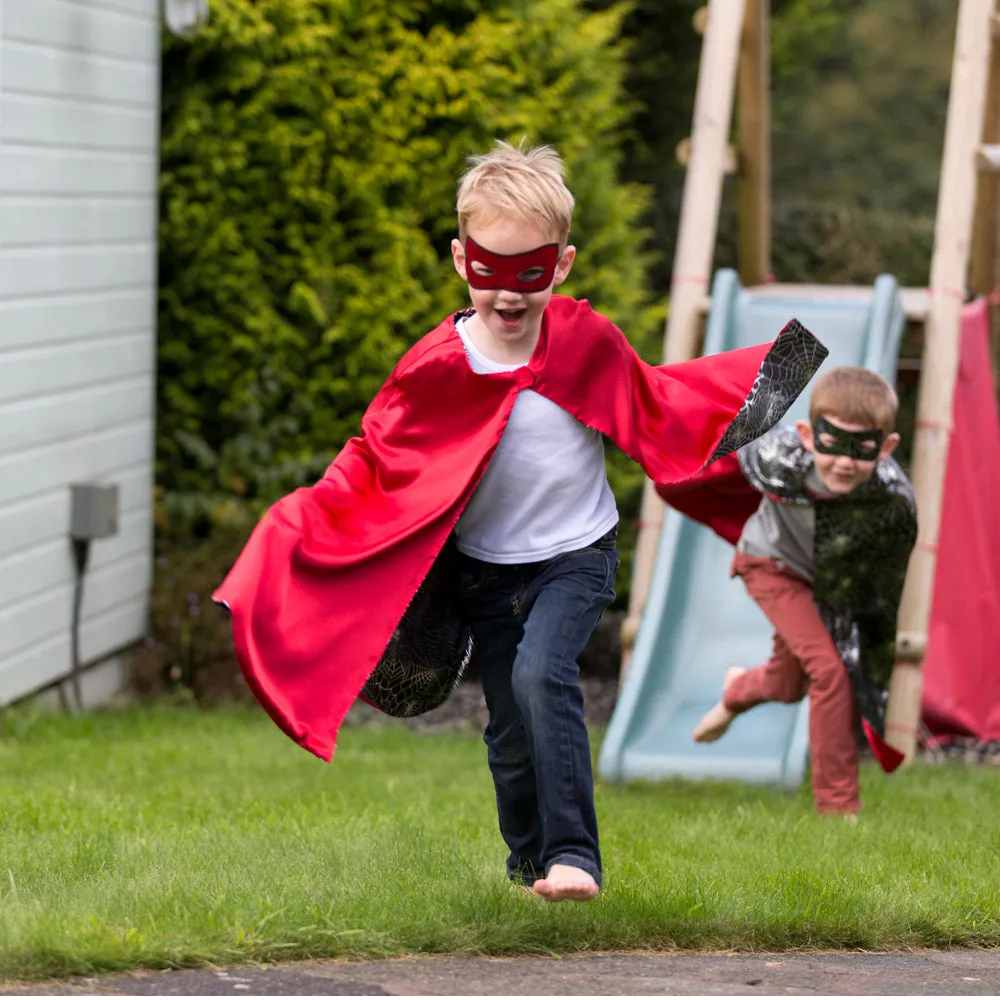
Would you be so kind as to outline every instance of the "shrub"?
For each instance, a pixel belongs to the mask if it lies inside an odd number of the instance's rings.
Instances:
[[[231,495],[267,501],[318,477],[347,438],[356,433],[363,410],[400,354],[448,313],[465,303],[465,290],[451,269],[449,243],[454,231],[454,187],[468,154],[489,148],[496,136],[550,142],[562,152],[579,205],[573,236],[581,251],[568,292],[589,299],[619,323],[647,353],[655,350],[660,318],[645,291],[643,233],[635,223],[647,206],[643,188],[617,183],[621,129],[630,111],[620,92],[625,53],[615,40],[622,12],[584,14],[575,0],[504,5],[448,0],[214,0],[210,26],[191,43],[169,38],[165,49],[161,200],[158,483],[170,492]]]

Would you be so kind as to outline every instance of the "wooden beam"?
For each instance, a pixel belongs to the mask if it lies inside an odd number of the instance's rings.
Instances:
[[[733,175],[739,173],[739,155],[736,146],[727,143],[724,158],[724,172],[728,175]],[[683,166],[687,167],[690,159],[691,143],[690,136],[679,141],[675,151],[676,160]]]
[[[1000,144],[992,144],[980,146],[976,153],[976,163],[978,172],[983,173],[1000,173]]]
[[[743,285],[761,284],[769,278],[771,270],[771,224],[770,89],[769,0],[747,0],[740,51],[737,93],[738,144],[739,148],[738,213],[739,225],[738,270]]]
[[[903,658],[923,659],[933,593],[942,504],[953,413],[953,398],[960,351],[961,319],[972,238],[976,188],[975,151],[981,143],[992,37],[990,29],[995,0],[960,0],[931,265],[928,314],[925,326],[924,375],[920,382],[911,476],[918,509],[918,538],[910,562],[899,613],[898,632],[901,656],[892,674],[885,737],[912,761],[915,751],[921,699],[921,665]]]
[[[691,359],[697,336],[697,303],[702,292],[708,288],[713,260],[724,176],[731,128],[738,56],[746,0],[711,0],[696,93],[690,149],[683,193],[671,287],[670,311],[665,333],[664,360],[669,363]]]
[[[986,107],[984,111],[981,148],[977,151],[977,164],[981,171],[984,163],[989,163],[992,169],[986,172],[981,172],[977,182],[975,229],[972,246],[970,286],[976,294],[989,294],[995,289],[1000,276],[998,272],[998,223],[1000,219],[1000,180],[995,173],[1000,170],[1000,34],[991,48]],[[994,26],[1000,25],[1000,17],[994,12],[993,19]]]
[[[1000,287],[1000,235],[997,230],[1000,223],[1000,173],[996,172],[1000,167],[1000,17],[995,11],[992,18],[994,36],[990,59],[986,107],[984,113],[982,137],[983,147],[979,149],[980,169],[983,148],[995,150],[994,163],[999,166],[992,172],[980,172],[977,181],[975,224],[971,254],[970,285],[975,294],[988,295]],[[995,304],[989,308],[989,320],[992,362],[995,380],[1000,373],[1000,308]]]
[[[697,82],[689,158],[683,191],[671,286],[669,313],[665,332],[664,359],[668,364],[691,359],[698,353],[701,319],[701,300],[707,295],[714,254],[728,143],[730,135],[740,40],[746,0],[710,0]],[[622,625],[622,680],[627,673],[632,644],[645,606],[663,519],[664,506],[649,479],[645,481],[635,551],[628,613]]]

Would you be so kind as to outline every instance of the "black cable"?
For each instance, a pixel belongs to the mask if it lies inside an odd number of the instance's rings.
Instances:
[[[89,557],[90,539],[72,538],[75,569],[75,578],[71,633],[71,658],[72,662],[71,681],[76,710],[82,713],[83,703],[80,680],[82,665],[80,654],[80,633],[83,584]]]

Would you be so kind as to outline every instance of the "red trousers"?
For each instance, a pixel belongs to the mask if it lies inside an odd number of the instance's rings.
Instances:
[[[847,671],[819,615],[810,584],[778,562],[737,552],[731,573],[742,578],[748,592],[765,613],[775,629],[773,653],[768,663],[748,670],[733,681],[724,694],[724,705],[737,714],[764,702],[798,702],[808,693],[810,698],[809,736],[813,792],[816,807],[820,813],[852,813],[860,810],[855,702]]]

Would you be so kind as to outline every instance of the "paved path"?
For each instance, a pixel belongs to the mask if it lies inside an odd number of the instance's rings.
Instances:
[[[773,995],[994,995],[1000,992],[1000,951],[968,951],[962,950],[895,954],[835,953],[733,955],[621,953],[550,958],[425,957],[369,962],[310,962],[276,966],[154,972],[30,984],[0,983],[0,995],[111,995],[132,994],[161,996],[272,995],[372,996],[413,995]]]

